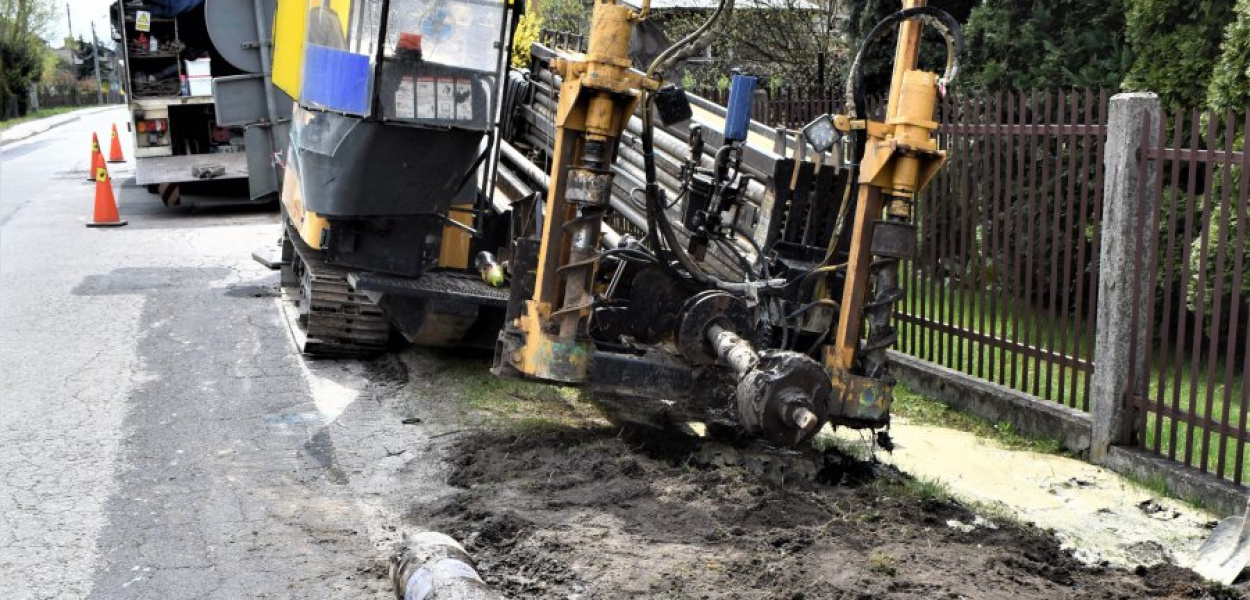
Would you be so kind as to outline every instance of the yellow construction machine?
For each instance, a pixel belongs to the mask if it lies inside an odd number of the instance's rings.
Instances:
[[[501,0],[280,0],[277,7],[273,75],[275,84],[296,99],[282,191],[283,239],[280,257],[257,256],[264,264],[283,267],[283,286],[291,329],[304,353],[320,355],[371,355],[385,350],[394,330],[410,341],[434,345],[492,345],[507,299],[500,276],[485,282],[479,272],[500,273],[494,252],[508,245],[507,209],[493,203],[493,172],[498,150],[497,123],[515,13],[512,3]]]
[[[700,422],[712,432],[791,448],[808,439],[826,424],[878,430],[888,425],[893,383],[884,352],[896,339],[889,315],[899,296],[897,263],[915,253],[916,230],[910,219],[916,196],[947,159],[935,140],[937,98],[956,75],[963,43],[957,22],[942,10],[911,4],[874,27],[849,70],[848,97],[851,115],[823,115],[796,136],[777,135],[773,149],[759,147],[766,134],[749,121],[753,78],[734,74],[727,109],[717,114],[659,79],[669,58],[707,31],[725,5],[701,28],[656,58],[645,71],[632,69],[628,54],[632,25],[648,15],[645,1],[637,12],[612,0],[596,0],[586,47],[535,47],[528,81],[540,90],[527,108],[531,126],[509,140],[551,165],[545,177],[530,185],[547,192],[536,211],[541,224],[516,237],[509,252],[512,283],[504,328],[497,341],[494,371],[497,375],[590,386],[596,399],[620,419],[653,425]],[[866,49],[897,29],[899,36],[885,118],[868,118],[861,70]],[[934,27],[947,41],[947,67],[942,75],[916,69],[922,28]],[[603,222],[623,216],[625,232],[604,250]],[[672,164],[675,145],[689,154],[680,165]]]

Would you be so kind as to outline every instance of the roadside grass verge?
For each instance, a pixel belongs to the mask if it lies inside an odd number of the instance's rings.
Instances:
[[[968,432],[983,438],[991,439],[1008,449],[1063,455],[1073,455],[1063,447],[1062,439],[1026,436],[1015,429],[1010,423],[1002,422],[996,423],[953,408],[935,399],[916,393],[905,385],[897,384],[894,390],[895,399],[892,408],[892,414],[918,424],[931,425]]]
[[[19,124],[52,116],[63,114],[84,108],[91,108],[89,107],[55,107],[33,111],[24,116],[6,120],[0,120],[0,131],[2,131]]]
[[[1061,439],[1027,436],[1017,431],[1008,423],[994,423],[951,407],[935,399],[916,393],[901,383],[895,386],[895,401],[892,407],[892,414],[905,418],[915,423],[948,428],[968,432],[983,438],[992,439],[1006,449],[1030,451],[1077,458],[1083,458],[1064,448]],[[1211,507],[1199,498],[1175,493],[1162,475],[1153,475],[1145,478],[1137,477],[1131,474],[1121,474],[1123,478],[1143,491],[1157,497],[1173,499],[1203,510],[1211,511]],[[1014,514],[1005,507],[973,502],[964,504],[976,512],[998,520],[1016,520]],[[932,486],[945,486],[939,480],[914,482],[903,491],[923,497],[940,493]],[[945,497],[951,497],[948,489]]]

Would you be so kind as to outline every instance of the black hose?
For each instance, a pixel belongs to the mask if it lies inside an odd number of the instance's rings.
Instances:
[[[629,248],[615,248],[604,251],[601,255],[602,259],[615,258],[623,261],[651,264],[658,264],[658,260],[655,256],[646,253],[641,250]]]
[[[728,252],[732,255],[744,272],[744,281],[750,281],[755,279],[752,265],[748,259],[743,254],[733,243],[726,239],[721,238],[714,240],[723,245]]]
[[[477,170],[486,159],[490,153],[493,143],[493,133],[487,133],[487,148],[481,152],[465,173],[461,180],[457,185],[453,194],[453,197],[457,196],[460,192],[476,173]]]
[[[533,91],[533,86],[528,72],[517,69],[510,69],[508,73],[503,95],[501,112],[502,116],[500,130],[502,139],[512,142],[516,141],[515,136],[517,125],[520,118],[520,109],[523,104],[530,101]]]
[[[933,27],[943,36],[947,44],[947,64],[942,80],[948,84],[954,80],[958,73],[961,57],[965,48],[965,43],[960,25],[956,19],[948,13],[936,7],[924,6],[901,10],[885,18],[872,28],[863,41],[856,55],[849,72],[847,86],[850,103],[853,107],[855,119],[866,119],[866,99],[863,89],[863,79],[862,66],[867,50],[883,33],[902,21],[909,19],[916,18]],[[855,136],[853,163],[859,163],[863,155],[866,139],[862,132],[852,130]]]
[[[657,238],[650,240],[651,248],[659,257],[665,253],[664,244],[668,245],[670,254],[687,273],[686,278],[704,286],[728,288],[737,286],[720,280],[704,271],[683,249],[664,210],[657,181],[654,153],[653,124],[653,111],[654,95],[644,90],[642,101],[642,116],[643,124],[641,136],[645,183],[647,223],[649,232],[658,231],[663,240]],[[650,78],[662,64],[682,48],[695,42],[707,32],[730,4],[732,0],[720,0],[715,11],[699,28],[667,49],[654,59],[645,74]],[[661,260],[662,264],[669,264],[668,260]]]
[[[836,311],[840,310],[840,303],[834,301],[816,300],[802,305],[793,311],[785,315],[785,320],[788,321],[811,310],[812,309],[821,306],[825,306],[833,308]]]
[[[764,279],[771,279],[771,276],[766,257],[761,247],[752,236],[749,232],[737,225],[732,223],[728,225],[729,229],[743,238],[752,248],[756,254],[756,260],[760,263],[761,273]]]
[[[712,278],[701,269],[694,262],[682,249],[663,208],[663,203],[659,200],[660,193],[658,184],[654,157],[653,120],[651,115],[654,95],[647,94],[643,106],[643,125],[641,136],[644,170],[647,220],[649,231],[658,231],[664,242],[668,244],[671,254],[694,281],[702,285],[712,285]],[[665,254],[660,238],[651,239],[652,249],[658,257]]]

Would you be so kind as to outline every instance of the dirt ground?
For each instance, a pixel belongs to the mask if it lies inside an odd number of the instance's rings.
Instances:
[[[697,449],[689,442],[658,441],[625,433],[606,422],[569,390],[499,381],[484,375],[480,357],[443,362],[425,372],[461,384],[460,398],[466,420],[436,437],[448,462],[449,483],[459,490],[436,502],[414,502],[404,519],[404,528],[441,530],[462,541],[476,560],[484,580],[513,599],[692,598],[714,600],[746,599],[1005,598],[1035,599],[1076,598],[1243,598],[1250,585],[1227,588],[1209,585],[1185,569],[1168,565],[1132,571],[1084,565],[1068,555],[1050,533],[959,504],[942,487],[860,461],[839,457],[825,473],[827,482],[802,481],[773,486],[737,465],[712,467],[694,458]]]

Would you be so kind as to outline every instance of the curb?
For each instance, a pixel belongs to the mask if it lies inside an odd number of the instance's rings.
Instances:
[[[82,117],[122,106],[124,105],[107,105],[109,106],[87,107],[70,113],[66,113],[67,118],[61,119],[42,128],[33,129],[26,133],[9,138],[4,138],[2,133],[0,133],[0,148],[41,134],[60,126],[80,120]],[[56,115],[45,119],[57,119]]]

